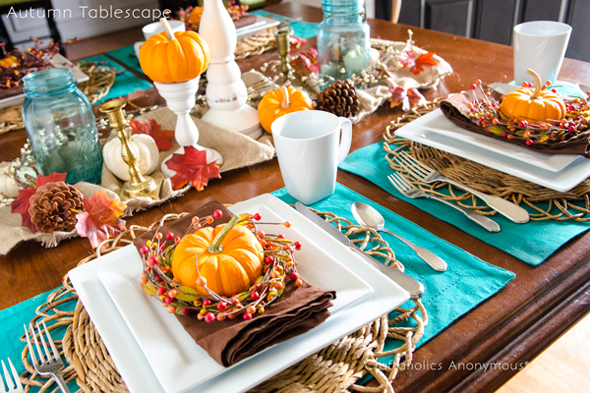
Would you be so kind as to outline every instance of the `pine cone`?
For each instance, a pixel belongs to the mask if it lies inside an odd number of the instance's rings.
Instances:
[[[358,114],[360,107],[359,101],[355,86],[350,81],[338,81],[329,86],[317,96],[317,104],[316,109],[326,111],[342,117],[350,117]]]
[[[47,183],[39,187],[31,197],[29,211],[32,223],[36,225],[39,230],[45,233],[51,233],[54,231],[69,231],[73,230],[77,222],[75,213],[70,209],[75,209],[80,211],[84,210],[83,199],[81,192],[72,186],[61,181]]]

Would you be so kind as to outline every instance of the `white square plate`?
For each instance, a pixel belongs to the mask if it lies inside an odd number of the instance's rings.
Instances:
[[[242,392],[247,390],[314,352],[316,348],[322,348],[392,310],[409,299],[409,294],[354,253],[283,202],[268,193],[233,206],[229,208],[234,212],[254,212],[266,207],[284,220],[289,220],[297,231],[304,235],[303,248],[310,247],[312,243],[318,245],[373,288],[373,293],[364,298],[336,311],[321,325],[302,335],[268,349],[261,353],[248,359],[190,390],[195,393]],[[137,252],[130,246],[78,267],[70,272],[69,276],[79,296],[95,325],[130,391],[134,393],[160,393],[164,391],[141,348],[98,277],[97,270],[114,260],[124,260]]]
[[[78,67],[73,65],[68,59],[61,55],[62,54],[56,53],[50,61],[50,63],[56,68],[71,68],[75,78],[78,83],[86,81],[89,79],[88,75],[82,72]],[[15,95],[0,100],[0,109],[10,107],[24,102],[25,94],[23,93]]]
[[[443,113],[441,109],[437,109],[428,114],[429,120],[424,123],[424,127],[430,131],[468,144],[488,150],[499,155],[511,158],[551,172],[560,172],[575,160],[582,156],[573,154],[549,154],[536,151],[510,143],[463,129],[449,120]]]
[[[125,258],[113,259],[98,270],[98,276],[138,343],[165,391],[169,393],[183,392],[220,374],[237,365],[227,368],[220,365],[192,340],[181,324],[162,307],[161,303],[143,293],[139,284],[142,270],[142,260],[136,251]],[[267,233],[283,233],[287,238],[299,240],[305,246],[295,254],[298,262],[298,272],[314,286],[325,289],[335,290],[337,295],[329,312],[336,314],[339,310],[371,294],[374,289],[348,269],[343,266],[317,244],[292,227],[286,228],[281,225],[259,225],[259,228]],[[233,210],[237,213],[261,213],[262,222],[281,223],[285,221],[265,205],[259,205],[250,210]],[[321,347],[305,347],[292,355],[302,357],[321,349]],[[280,367],[280,360],[275,367]],[[332,273],[338,271],[337,275]]]
[[[459,139],[451,138],[441,134],[433,132],[424,126],[438,114],[431,112],[396,130],[395,135],[403,137],[419,143],[439,149],[514,176],[551,189],[562,192],[568,191],[590,176],[590,160],[580,156],[569,165],[559,172],[549,171],[519,160],[509,156],[505,156],[473,144],[467,143]]]

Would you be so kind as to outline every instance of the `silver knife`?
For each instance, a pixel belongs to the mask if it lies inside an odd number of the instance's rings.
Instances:
[[[297,211],[303,215],[327,233],[372,264],[384,274],[399,285],[410,294],[410,299],[419,299],[424,292],[424,288],[423,284],[404,273],[393,267],[385,265],[381,263],[372,257],[366,254],[349,239],[336,228],[321,218],[300,202],[297,202],[295,206]]]

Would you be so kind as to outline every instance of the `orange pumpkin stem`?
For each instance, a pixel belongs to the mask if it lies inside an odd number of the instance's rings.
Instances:
[[[209,254],[217,254],[223,251],[223,247],[221,243],[226,236],[236,224],[240,218],[238,215],[234,215],[232,218],[218,234],[208,248]]]
[[[289,94],[288,90],[286,86],[282,86],[283,98],[282,107],[286,109],[289,108],[290,104],[289,99]]]
[[[533,77],[534,79],[535,85],[535,89],[534,93],[531,97],[531,100],[538,99],[540,96],[541,90],[543,85],[539,75],[533,70],[531,69],[527,69],[527,73]]]
[[[175,39],[174,35],[168,22],[166,18],[160,18],[160,21],[162,25],[169,41]]]

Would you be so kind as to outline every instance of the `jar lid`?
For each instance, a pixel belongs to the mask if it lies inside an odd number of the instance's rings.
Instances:
[[[26,93],[41,94],[52,92],[70,87],[71,85],[76,83],[73,73],[70,68],[56,68],[52,69],[49,69],[33,72],[26,75],[23,79],[23,91]]]
[[[321,2],[324,12],[331,13],[340,13],[344,12],[349,13],[360,13],[365,11],[365,0],[322,0]]]

